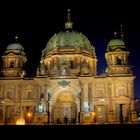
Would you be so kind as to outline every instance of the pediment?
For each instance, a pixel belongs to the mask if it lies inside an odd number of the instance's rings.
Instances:
[[[127,96],[123,95],[121,95],[119,96],[114,99],[114,103],[122,104],[126,104],[131,102],[129,101],[133,100]]]
[[[121,95],[116,98],[118,99],[127,100],[131,100],[128,96],[122,95]]]
[[[13,104],[14,103],[13,100],[10,99],[10,98],[6,98],[2,101],[4,101],[4,104]]]
[[[17,56],[14,52],[10,52],[9,54],[8,52],[8,56]]]

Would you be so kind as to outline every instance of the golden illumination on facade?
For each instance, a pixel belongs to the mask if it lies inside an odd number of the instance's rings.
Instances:
[[[24,118],[20,118],[16,121],[16,125],[25,125],[25,119]]]
[[[114,38],[109,41],[105,54],[106,61],[107,65],[104,73],[97,75],[97,59],[95,49],[86,36],[72,29],[72,21],[69,21],[63,32],[59,32],[51,37],[42,53],[40,64],[37,69],[35,77],[27,77],[23,66],[24,66],[27,60],[23,46],[19,43],[13,43],[8,46],[2,57],[3,62],[0,75],[0,99],[4,102],[0,104],[0,124],[26,124],[47,124],[91,124],[114,123],[112,124],[121,123],[137,123],[137,117],[134,96],[134,81],[135,77],[133,74],[131,66],[128,61],[129,51],[122,38],[118,39]],[[23,117],[17,120],[20,115],[19,107],[23,113]]]

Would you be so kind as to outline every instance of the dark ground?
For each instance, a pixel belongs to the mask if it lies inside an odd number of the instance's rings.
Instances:
[[[19,139],[27,139],[31,138],[31,139],[39,137],[37,138],[39,139],[43,138],[46,140],[50,138],[51,139],[55,138],[56,139],[63,139],[69,140],[78,138],[78,140],[83,139],[83,138],[87,140],[90,139],[90,140],[94,140],[94,138],[103,139],[107,140],[108,139],[121,139],[119,140],[126,139],[134,139],[138,137],[139,136],[140,124],[124,124],[120,125],[119,124],[115,124],[111,125],[49,125],[31,126],[33,125],[25,126],[7,126],[9,125],[0,126],[1,137],[5,136],[5,140],[7,136],[12,136]],[[8,135],[4,135],[5,131]]]

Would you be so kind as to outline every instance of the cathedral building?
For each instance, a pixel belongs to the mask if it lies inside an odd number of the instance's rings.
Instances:
[[[99,124],[110,123],[114,124],[123,123],[133,123],[137,122],[137,117],[134,96],[134,82],[135,76],[133,75],[131,66],[128,61],[129,51],[123,39],[123,37],[110,39],[106,48],[105,57],[107,65],[105,73],[97,76],[97,58],[94,46],[90,42],[87,37],[83,34],[73,30],[73,24],[70,15],[70,10],[68,10],[67,20],[65,24],[65,30],[57,33],[52,36],[48,42],[42,53],[40,64],[37,69],[35,77],[27,77],[26,72],[23,68],[27,61],[26,52],[25,54],[24,48],[21,44],[17,42],[9,44],[2,56],[2,65],[0,73],[0,124],[16,124],[19,119],[24,120],[26,124],[32,124],[36,125],[45,124]]]

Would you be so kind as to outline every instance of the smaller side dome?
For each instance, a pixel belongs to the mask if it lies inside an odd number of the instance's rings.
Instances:
[[[120,49],[124,49],[122,50],[126,49],[125,50],[127,49],[125,45],[125,42],[121,39],[111,39],[108,44],[107,49],[107,51],[111,51],[115,50],[119,48]]]
[[[19,43],[12,43],[7,46],[7,50],[24,50],[23,46]]]
[[[121,39],[114,39],[110,40],[110,41],[108,45],[109,46],[125,46],[125,44],[123,40]]]

